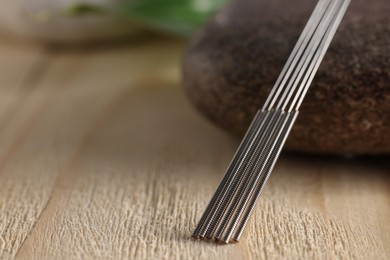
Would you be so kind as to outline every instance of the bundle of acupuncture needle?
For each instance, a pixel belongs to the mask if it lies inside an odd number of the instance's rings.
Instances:
[[[240,238],[262,190],[274,166],[298,114],[298,110],[330,43],[349,4],[350,0],[320,0],[315,8],[264,105],[257,113],[230,164],[222,180],[205,211],[193,234],[193,238],[205,238],[224,243],[237,242]]]

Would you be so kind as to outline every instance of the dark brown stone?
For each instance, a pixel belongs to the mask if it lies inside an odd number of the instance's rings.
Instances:
[[[318,153],[357,154],[377,154],[390,153],[390,2],[386,0],[367,1],[363,0],[353,0],[341,24],[300,109],[300,114],[286,145],[289,150]],[[184,85],[190,99],[201,113],[225,129],[237,135],[242,135],[247,128],[257,109],[261,108],[302,30],[315,5],[315,1],[303,0],[236,0],[218,13],[193,37],[185,56],[183,66]]]

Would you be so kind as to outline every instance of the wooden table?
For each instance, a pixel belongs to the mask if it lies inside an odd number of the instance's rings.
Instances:
[[[180,73],[179,66],[184,43],[166,39],[142,39],[118,46],[103,48],[66,50],[53,48],[19,46],[8,43],[0,43],[0,259],[39,259],[199,259],[306,259],[332,258],[355,259],[390,259],[390,168],[386,157],[349,159],[283,154],[266,187],[242,241],[237,244],[225,246],[190,239],[190,235],[220,179],[239,142],[203,119],[189,104],[180,85]]]

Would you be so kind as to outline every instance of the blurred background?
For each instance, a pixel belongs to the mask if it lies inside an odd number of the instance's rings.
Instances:
[[[33,40],[63,44],[83,43],[97,41],[105,41],[115,38],[134,37],[147,31],[160,34],[173,35],[180,37],[187,37],[212,13],[227,0],[104,0],[87,0],[83,1],[65,0],[59,0],[9,1],[3,0],[0,16],[0,27],[2,31],[10,36]]]

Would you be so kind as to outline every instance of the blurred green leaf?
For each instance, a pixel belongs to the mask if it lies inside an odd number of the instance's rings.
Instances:
[[[183,35],[189,35],[198,27],[217,9],[227,0],[134,0],[123,6],[123,11],[130,17],[150,27],[161,30]]]
[[[99,14],[125,15],[135,23],[139,27],[146,29],[171,33],[179,35],[187,36],[194,32],[201,24],[227,0],[130,0],[118,6],[116,10],[109,10],[104,7],[87,3],[77,3],[70,6],[64,11],[65,14],[77,17]]]
[[[64,12],[66,14],[72,16],[80,16],[94,14],[101,14],[106,13],[106,9],[105,11],[103,7],[82,3],[79,3],[81,4],[72,5],[65,9]]]

